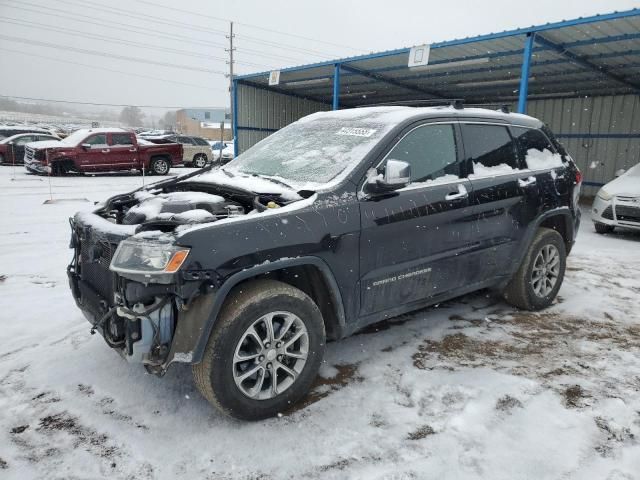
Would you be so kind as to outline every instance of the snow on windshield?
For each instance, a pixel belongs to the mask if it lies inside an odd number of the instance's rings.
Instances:
[[[231,171],[270,176],[277,176],[294,182],[319,184],[326,183],[357,165],[386,134],[402,119],[406,117],[405,108],[385,108],[361,110],[357,109],[329,112],[321,112],[310,115],[282,129],[263,140],[242,154],[228,166]]]

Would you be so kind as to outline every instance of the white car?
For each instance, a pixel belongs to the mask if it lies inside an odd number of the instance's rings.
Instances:
[[[640,162],[614,180],[603,186],[597,194],[592,207],[592,218],[597,233],[610,233],[616,226],[640,230]]]
[[[234,157],[234,141],[228,141],[222,142],[218,141],[216,142],[210,142],[213,154],[214,161],[219,163],[223,165],[231,161]],[[220,151],[221,142],[223,147],[222,150],[222,155]]]

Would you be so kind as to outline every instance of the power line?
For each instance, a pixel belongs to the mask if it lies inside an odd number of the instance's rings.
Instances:
[[[122,45],[133,46],[160,51],[164,53],[168,52],[188,56],[212,60],[217,60],[226,62],[226,58],[203,54],[195,53],[190,51],[157,46],[145,43],[121,40],[101,35],[93,34],[72,29],[52,27],[45,24],[6,17],[2,17],[0,21],[17,25],[29,28],[35,28],[48,30],[70,35],[76,35]],[[267,65],[248,62],[238,61],[237,63],[258,67],[268,67]]]
[[[8,95],[0,95],[0,97],[14,99],[49,102],[54,103],[59,103],[83,105],[100,106],[123,107],[153,108],[168,109],[181,109],[192,108],[194,107],[174,106],[141,105],[123,104],[99,103],[89,102],[71,101],[55,99],[51,99],[27,97]],[[202,106],[197,108],[203,108]]]
[[[23,0],[5,0],[5,1],[18,3],[22,6],[18,6],[6,5],[13,8],[25,10],[41,14],[45,14],[44,10],[25,9],[22,5],[30,5],[42,9],[46,9],[46,16],[54,16],[84,23],[94,24],[112,29],[114,28],[140,34],[149,35],[144,32],[141,32],[139,26],[115,21],[111,21],[107,23],[95,22],[93,17],[74,13],[70,13],[65,10],[57,9],[51,7],[47,5],[34,4]],[[317,55],[326,59],[336,58],[336,55],[299,47],[290,46],[280,43],[266,41],[259,38],[245,35],[236,35],[250,42],[267,45],[273,47],[307,55]],[[169,35],[165,34],[154,33],[155,36],[161,36],[167,38],[173,38],[192,43],[196,43],[208,46],[212,45],[226,47],[222,44],[192,39],[186,36],[173,33]],[[63,12],[63,15],[50,13],[53,11]],[[89,19],[89,21],[83,20],[78,20],[71,17],[77,17],[83,19]],[[124,28],[116,26],[120,25],[134,28]]]
[[[252,24],[236,21],[235,23],[246,27],[253,28],[277,34],[311,41],[341,48],[347,48],[355,51],[366,52],[365,50],[358,48],[321,40],[308,37],[296,34],[284,32]],[[146,0],[137,0],[137,3],[142,3],[157,7],[201,17],[228,22],[232,20],[215,16],[193,11],[171,7]]]
[[[186,65],[172,64],[164,62],[160,62],[137,57],[132,57],[93,50],[74,47],[63,45],[37,41],[23,38],[4,35],[0,35],[0,38],[15,42],[58,49],[68,51],[73,51],[79,53],[117,59],[139,63],[143,63],[178,69],[214,74],[219,74],[226,75],[226,72],[219,70],[213,70],[190,66]]]
[[[23,55],[40,58],[52,61],[64,63],[111,72],[147,79],[169,83],[214,91],[224,92],[227,93],[227,90],[219,89],[177,81],[165,79],[147,75],[139,74],[98,66],[85,64],[83,63],[60,59],[58,58],[41,55],[0,47],[0,50]]]

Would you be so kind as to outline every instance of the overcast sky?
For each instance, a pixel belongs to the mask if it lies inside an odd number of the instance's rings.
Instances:
[[[195,0],[0,0],[0,55],[1,61],[0,95],[9,95],[103,103],[169,106],[222,106],[228,104],[228,79],[218,72],[227,71],[225,46],[229,19],[236,21],[236,72],[245,73],[480,34],[566,19],[640,7],[640,1],[620,0],[550,0],[522,1],[508,0],[388,1],[371,0],[351,1],[344,0],[292,1],[239,0],[231,1]],[[130,57],[154,63],[127,60],[121,57]]]

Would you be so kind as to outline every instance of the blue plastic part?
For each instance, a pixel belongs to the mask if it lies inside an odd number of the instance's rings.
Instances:
[[[237,120],[238,104],[238,95],[237,93],[238,79],[234,77],[232,84],[233,91],[232,94],[233,101],[232,110],[232,129],[234,140],[234,159],[238,154],[238,148],[239,143],[238,134],[238,124]]]

